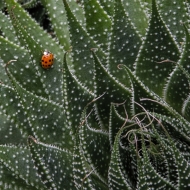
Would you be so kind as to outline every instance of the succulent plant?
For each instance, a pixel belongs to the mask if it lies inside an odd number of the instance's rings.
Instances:
[[[150,1],[94,0],[82,0],[78,1],[60,0],[23,1],[5,0],[0,3],[0,72],[1,76],[0,81],[0,165],[1,169],[0,180],[0,189],[61,189],[127,189],[131,190],[136,189],[188,189],[190,185],[189,179],[190,173],[190,101],[189,88],[190,84],[189,63],[190,35],[188,30],[189,12],[189,4],[186,0],[178,1],[154,0]],[[36,6],[39,2],[44,7],[51,24],[51,29],[46,31],[40,24],[44,17],[44,12],[36,13],[40,15],[39,23],[34,20],[25,8]],[[54,63],[52,68],[46,70],[41,67],[40,60],[45,49],[54,54]]]

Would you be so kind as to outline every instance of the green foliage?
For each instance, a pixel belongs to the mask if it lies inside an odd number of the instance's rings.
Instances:
[[[0,189],[49,189],[59,190],[66,189],[98,189],[102,190],[115,189],[138,189],[142,190],[153,189],[188,189],[190,185],[189,179],[190,173],[190,98],[189,94],[190,78],[189,56],[190,38],[188,27],[189,14],[188,10],[189,6],[186,0],[178,1],[151,0],[146,1],[98,0],[40,0],[25,1],[3,0],[0,4],[0,121],[0,170]],[[52,27],[47,31],[40,26],[44,17],[44,12],[38,12],[38,22],[28,13],[27,9],[35,7],[40,4],[44,7]],[[42,52],[46,49],[54,54],[54,63],[52,69],[44,70],[40,64]]]

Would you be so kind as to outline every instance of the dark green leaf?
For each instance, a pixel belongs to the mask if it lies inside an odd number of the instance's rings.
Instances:
[[[55,189],[59,190],[66,189],[72,189],[74,190],[75,188],[72,178],[72,154],[68,151],[59,148],[52,145],[45,144],[41,142],[37,141],[37,140],[30,136],[28,140],[29,146],[36,169],[39,176],[42,181],[47,188],[48,189]]]
[[[163,90],[165,86],[167,79],[172,71],[174,67],[170,64],[159,64],[158,62],[168,59],[175,61],[179,60],[179,51],[177,46],[161,17],[157,9],[157,4],[156,6],[155,0],[153,0],[152,9],[152,14],[147,34],[140,51],[136,65],[135,72],[136,74],[144,84],[161,97],[163,94]]]

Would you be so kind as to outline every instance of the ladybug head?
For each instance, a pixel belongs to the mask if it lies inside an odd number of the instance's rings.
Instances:
[[[44,55],[46,55],[50,54],[50,50],[49,52],[46,48],[43,52]]]

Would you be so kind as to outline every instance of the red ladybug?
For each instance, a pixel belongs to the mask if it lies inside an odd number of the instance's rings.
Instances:
[[[43,53],[41,60],[41,62],[42,68],[47,69],[51,68],[51,66],[52,66],[54,61],[54,57],[53,53],[49,52],[50,51],[45,50]]]

